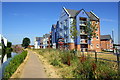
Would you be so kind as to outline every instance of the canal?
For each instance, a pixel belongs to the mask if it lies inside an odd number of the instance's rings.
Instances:
[[[4,58],[5,62],[1,64],[1,59],[0,62],[0,80],[2,79],[5,68],[9,63],[10,61],[14,56],[20,54],[18,53],[12,52],[11,54],[11,58],[7,58],[6,60],[4,56]]]

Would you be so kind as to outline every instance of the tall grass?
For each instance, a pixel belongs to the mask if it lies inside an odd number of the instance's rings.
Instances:
[[[89,80],[87,79],[94,80],[110,80],[117,79],[117,70],[113,68],[113,64],[110,63],[110,62],[98,60],[97,64],[94,59],[89,57],[91,56],[89,54],[87,58],[87,55],[86,57],[81,55],[81,57],[76,57],[78,56],[74,54],[73,51],[62,51],[54,49],[41,49],[39,50],[35,50],[38,51],[40,55],[41,55],[49,61],[51,65],[60,67],[61,68],[60,70],[62,77],[67,78],[79,78],[81,80],[87,80],[85,79]],[[67,66],[62,66],[65,65]]]

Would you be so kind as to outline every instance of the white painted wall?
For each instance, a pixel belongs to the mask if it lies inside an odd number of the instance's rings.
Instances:
[[[39,49],[40,48],[37,41],[34,42],[35,49]]]

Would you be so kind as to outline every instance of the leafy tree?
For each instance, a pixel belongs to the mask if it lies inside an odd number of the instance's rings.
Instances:
[[[96,33],[95,32],[97,29],[96,24],[91,24],[90,20],[89,22],[88,20],[87,23],[85,27],[85,30],[84,30],[87,35],[87,39],[89,40],[89,46],[91,43],[91,39],[92,37],[96,37]],[[72,25],[70,29],[71,34],[71,38],[75,41],[75,39],[78,37],[76,36],[80,36],[80,32],[77,31],[76,26],[76,21],[77,20],[73,19]]]
[[[30,39],[26,37],[26,38],[23,39],[22,45],[25,49],[26,48],[28,47],[30,43]]]
[[[12,46],[12,43],[11,42],[7,42],[7,47],[11,48],[10,47]]]
[[[70,31],[71,35],[70,35],[73,40],[74,40],[74,42],[77,37],[78,35],[79,37],[79,34],[76,28],[76,21],[77,20],[73,19],[72,25],[70,29]],[[75,48],[75,45],[74,46]]]
[[[97,29],[96,25],[98,24],[93,24],[89,21],[87,21],[87,26],[85,26],[85,32],[87,35],[87,37],[89,41],[88,45],[92,44],[91,43],[91,39],[95,37],[96,37],[96,32],[95,32]]]
[[[10,58],[11,56],[11,52],[14,50],[11,48],[12,44],[11,42],[7,42],[6,52],[7,56],[7,58]]]

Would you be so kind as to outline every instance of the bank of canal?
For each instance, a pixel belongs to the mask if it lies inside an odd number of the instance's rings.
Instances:
[[[18,53],[12,52],[11,54],[11,58],[8,58],[5,62],[1,64],[0,65],[0,80],[2,79],[5,68],[9,63],[10,61],[14,56],[20,54]],[[1,63],[1,59],[0,62]],[[4,58],[5,58],[5,57],[4,56]]]

